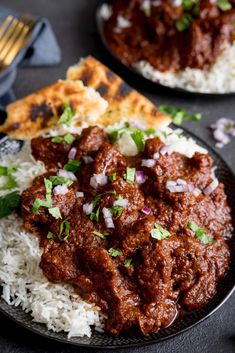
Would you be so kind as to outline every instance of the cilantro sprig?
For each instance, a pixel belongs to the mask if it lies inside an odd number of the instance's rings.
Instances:
[[[165,113],[170,116],[171,116],[173,123],[177,125],[181,125],[183,121],[197,121],[201,120],[202,116],[201,113],[190,114],[183,108],[178,108],[168,105],[161,105],[157,108],[161,111]]]
[[[200,227],[195,223],[192,221],[191,220],[188,224],[188,228],[194,232],[194,234],[195,238],[199,240],[203,243],[206,244],[210,243],[214,243],[215,241],[215,240],[207,235],[206,234],[206,228],[204,227]]]

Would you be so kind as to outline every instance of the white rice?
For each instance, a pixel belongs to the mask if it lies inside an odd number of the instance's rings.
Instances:
[[[145,77],[155,82],[158,82],[166,86],[183,89],[194,92],[194,91],[202,93],[224,93],[235,92],[235,42],[231,45],[227,45],[223,52],[218,58],[215,64],[211,68],[202,70],[190,68],[189,67],[182,71],[176,73],[170,72],[162,72],[155,69],[151,64],[146,61],[140,61],[132,66]]]
[[[68,337],[85,336],[91,337],[91,326],[102,333],[103,330],[103,317],[95,305],[86,303],[78,295],[74,293],[73,287],[69,285],[55,284],[51,283],[47,280],[39,266],[41,255],[38,240],[36,236],[25,231],[23,227],[22,220],[14,214],[0,220],[0,284],[2,287],[2,297],[10,306],[21,306],[23,310],[30,314],[35,322],[44,323],[48,329],[56,332],[63,331],[68,332]],[[0,161],[0,165],[9,166],[13,164],[18,165],[18,169],[14,174],[19,186],[20,192],[28,187],[33,179],[45,171],[43,163],[35,161],[31,154],[29,143],[27,143],[17,155],[8,155],[3,157]],[[167,128],[164,133],[158,130],[155,135],[159,135],[166,144],[171,144],[174,150],[184,154],[190,157],[197,151],[203,153],[208,152],[196,144],[192,139],[188,139],[181,135],[181,131]],[[124,141],[122,147],[122,152],[134,155],[129,145]],[[115,124],[115,128],[119,128],[123,125],[121,121],[119,124]],[[4,195],[7,191],[0,191],[0,196]],[[133,149],[137,151],[135,145],[132,145]],[[127,146],[126,151],[124,146]]]
[[[84,302],[79,296],[75,294],[72,287],[68,285],[55,284],[48,282],[39,266],[41,254],[37,237],[25,231],[20,218],[14,214],[0,220],[0,283],[2,287],[2,297],[9,305],[16,306],[21,306],[23,310],[30,313],[34,321],[46,324],[47,328],[56,332],[63,331],[68,332],[68,337],[85,336],[91,337],[91,326],[94,326],[96,330],[102,331],[102,317],[99,313],[98,308],[91,304]],[[18,171],[14,174],[21,191],[30,185],[31,180],[45,171],[42,162],[35,162],[30,153],[29,145],[26,145],[18,155],[6,156],[0,161],[0,165],[10,166],[12,163],[20,165]],[[0,191],[0,196],[7,192]]]

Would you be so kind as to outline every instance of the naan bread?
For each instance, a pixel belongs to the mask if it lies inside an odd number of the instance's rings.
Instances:
[[[80,61],[77,65],[69,68],[67,74],[67,80],[60,80],[30,95],[11,104],[7,108],[7,119],[4,125],[0,126],[0,132],[3,132],[14,138],[25,140],[33,138],[51,129],[55,129],[59,133],[63,134],[63,128],[57,124],[59,118],[63,111],[63,102],[68,102],[76,112],[75,118],[73,119],[71,132],[79,132],[75,129],[80,126],[96,125],[105,126],[112,124],[124,119],[130,122],[134,121],[140,126],[144,128],[149,128],[162,129],[169,125],[171,119],[163,113],[158,111],[154,105],[146,98],[126,84],[123,80],[94,58],[90,56]]]
[[[92,87],[85,87],[82,81],[60,80],[44,88],[7,106],[7,119],[4,125],[0,126],[0,131],[5,133],[12,137],[23,140],[30,139],[39,135],[43,132],[56,127],[58,119],[63,111],[63,102],[68,102],[76,112],[76,115],[73,120],[73,123],[78,125],[85,121],[89,125],[94,125],[99,117],[106,111],[108,104]]]
[[[135,120],[142,126],[149,128],[162,129],[169,125],[171,121],[170,117],[159,111],[156,108],[150,101],[128,85],[118,76],[101,63],[89,55],[87,58],[83,59],[76,65],[69,68],[67,72],[67,78],[71,80],[82,80],[85,85],[93,88],[99,92],[104,99],[108,101],[109,105],[108,110],[98,119],[97,124],[106,126],[114,123],[124,118],[126,120],[130,121]]]

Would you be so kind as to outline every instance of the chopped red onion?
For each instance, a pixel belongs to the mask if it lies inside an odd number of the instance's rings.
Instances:
[[[85,203],[83,206],[83,211],[86,215],[90,215],[92,212],[94,208],[94,207],[93,203]]]
[[[166,155],[166,154],[170,155],[173,151],[172,146],[170,145],[164,145],[166,146],[162,146],[159,151],[161,155]]]
[[[135,179],[138,184],[142,184],[145,183],[146,179],[147,181],[147,176],[145,175],[143,171],[136,171],[135,178]]]
[[[71,180],[75,181],[77,180],[76,176],[72,172],[64,170],[65,169],[59,169],[58,173],[57,171],[57,176],[63,177]]]
[[[202,192],[199,188],[194,188],[194,190],[192,191],[195,196],[199,196]]]
[[[90,179],[90,185],[94,188],[98,188],[98,186],[102,186],[106,185],[108,181],[108,177],[104,174],[102,173],[100,174],[93,174],[93,175]]]
[[[83,161],[84,159],[85,164],[89,164],[93,162],[94,160],[92,157],[88,156],[82,156]]]
[[[58,185],[54,187],[53,191],[54,195],[65,195],[68,191],[68,187],[65,185]]]
[[[177,179],[177,181],[167,181],[166,183],[166,187],[169,191],[174,193],[187,192],[193,192],[195,188],[192,184],[187,183],[185,180],[181,179]]]
[[[126,199],[120,199],[118,200],[117,200],[113,202],[113,206],[117,206],[126,207],[128,204],[128,200]]]
[[[188,192],[192,192],[196,189],[195,188],[192,184],[188,184],[186,185],[188,189]]]
[[[154,159],[143,159],[141,163],[141,167],[142,166],[150,168],[154,166],[155,166],[156,162],[156,160]]]
[[[76,196],[77,198],[84,197],[84,192],[76,192]]]
[[[144,206],[141,210],[144,214],[149,215],[151,213],[151,209],[146,206]]]
[[[135,119],[134,118],[131,122],[131,124],[137,128],[137,129],[144,130],[146,129],[146,126],[137,120]]]
[[[213,136],[214,138],[217,142],[216,146],[221,148],[226,144],[230,142],[230,136],[235,136],[235,121],[231,119],[225,118],[221,118],[215,123],[210,126],[213,131]]]
[[[73,147],[74,148],[71,148],[68,154],[68,158],[70,159],[74,159],[76,155],[77,151],[77,148]]]
[[[208,196],[218,187],[219,183],[218,179],[214,179],[203,191],[203,193],[207,196]]]
[[[177,184],[180,185],[187,185],[187,182],[185,180],[178,178],[176,181]]]
[[[160,154],[161,153],[158,152],[154,153],[153,158],[153,159],[157,160],[160,156]]]
[[[102,210],[104,216],[104,220],[107,228],[115,228],[112,217],[111,213],[109,209],[104,207]]]

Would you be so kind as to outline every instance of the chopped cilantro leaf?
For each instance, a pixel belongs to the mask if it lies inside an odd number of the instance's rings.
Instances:
[[[131,132],[131,136],[137,147],[139,152],[143,152],[145,147],[145,139],[144,132],[140,130],[137,130],[132,133]]]
[[[74,136],[70,134],[66,134],[65,136],[57,136],[53,137],[51,141],[54,143],[60,143],[64,141],[69,144],[72,144],[74,142],[75,138]]]
[[[72,108],[70,104],[66,102],[63,103],[64,107],[64,110],[58,122],[58,123],[63,124],[64,124],[69,127],[71,124],[73,118],[75,114],[75,112]]]
[[[110,234],[105,232],[104,233],[97,231],[93,231],[93,234],[104,240],[105,240],[108,235]]]
[[[56,136],[54,137],[53,137],[51,141],[54,143],[60,143],[64,140],[62,136]]]
[[[70,224],[68,220],[65,220],[61,222],[59,232],[59,239],[60,241],[64,241],[68,240],[70,232]],[[61,235],[65,234],[65,236],[64,237]]]
[[[109,255],[112,257],[117,257],[121,255],[123,253],[118,249],[110,248],[108,251]]]
[[[51,180],[44,178],[44,182],[46,191],[46,194],[51,194],[52,190],[52,184]]]
[[[7,179],[6,181],[2,187],[0,189],[5,190],[12,189],[16,187],[17,185],[16,181],[10,174],[8,177],[7,175]]]
[[[159,108],[159,110],[165,113],[170,116],[171,116],[173,123],[177,125],[181,125],[183,121],[197,121],[201,120],[202,116],[200,113],[191,114],[187,113],[185,109],[183,108],[177,108],[172,106],[166,105],[160,105]]]
[[[12,174],[17,170],[17,166],[15,165],[13,165],[9,167],[1,166],[0,167],[0,176],[2,176],[6,177],[6,181],[5,182],[0,188],[2,190],[6,190],[15,188],[17,185],[17,183],[13,175]]]
[[[39,208],[42,207],[50,208],[51,206],[52,201],[51,196],[52,188],[52,184],[51,180],[44,178],[44,183],[46,191],[45,200],[42,200],[38,198],[36,198],[32,206],[32,211],[33,213],[37,213]]]
[[[0,166],[0,176],[7,176],[8,172],[8,168],[4,166]]]
[[[51,239],[55,236],[54,235],[53,233],[49,231],[47,235],[47,239]]]
[[[232,7],[231,3],[227,0],[217,0],[217,4],[220,10],[225,11],[232,9]]]
[[[124,262],[124,266],[127,268],[129,268],[133,261],[130,257],[128,260],[127,258]]]
[[[19,191],[14,191],[4,196],[0,197],[0,218],[3,218],[9,215],[13,212],[13,210],[17,208],[19,204],[20,200],[20,198]]]
[[[149,6],[150,7],[146,7],[144,11],[146,17],[150,17],[151,15],[151,7]]]
[[[192,23],[193,17],[191,15],[186,13],[185,15],[184,13],[180,20],[176,21],[176,26],[177,30],[181,32],[186,30],[190,27],[191,21]]]
[[[164,228],[160,225],[156,223],[155,222],[154,229],[151,230],[151,234],[152,238],[159,240],[162,240],[167,238],[170,237],[170,234],[168,230]]]
[[[200,227],[192,221],[191,220],[188,224],[188,228],[194,232],[195,238],[199,240],[203,243],[206,244],[210,243],[214,243],[216,241],[210,237],[206,235],[206,228],[204,227]]]
[[[70,171],[74,173],[78,171],[80,169],[81,163],[81,162],[74,159],[69,159],[68,163],[64,165],[64,169],[68,171]]]
[[[114,181],[115,181],[117,177],[117,173],[116,172],[114,173],[109,176],[108,177],[109,181],[113,182]]]
[[[133,184],[135,179],[135,175],[136,169],[134,168],[127,167],[127,170],[125,174],[124,173],[124,178],[129,184]]]
[[[94,199],[92,201],[93,206],[95,207],[97,204],[101,199],[103,194],[99,194],[97,195],[96,195]]]
[[[71,134],[66,134],[64,137],[64,141],[69,144],[71,144],[75,141],[75,137]]]
[[[115,220],[116,219],[120,217],[122,213],[124,208],[121,206],[113,206],[110,210]]]
[[[36,198],[34,201],[33,205],[32,206],[32,211],[34,214],[37,213],[40,207],[45,207],[49,208],[51,206],[50,203],[47,202],[47,201],[39,199],[40,198]]]
[[[90,216],[90,220],[93,221],[98,222],[99,219],[100,207],[95,211],[97,212],[92,212]]]
[[[59,207],[52,207],[54,208],[49,208],[48,211],[52,216],[56,219],[62,218]]]
[[[50,176],[49,178],[52,183],[53,186],[59,185],[63,185],[70,186],[73,184],[73,181],[67,178],[58,176]]]
[[[156,131],[154,130],[156,129],[150,128],[144,131],[146,135],[149,135],[147,136],[154,134],[155,134]]]
[[[191,10],[193,7],[194,6],[198,4],[199,2],[199,0],[182,0],[182,6],[187,10]]]

